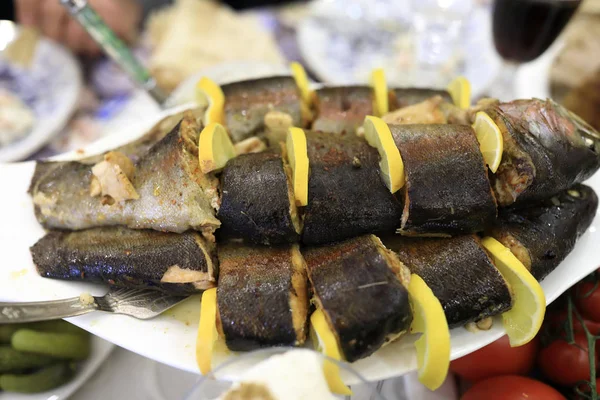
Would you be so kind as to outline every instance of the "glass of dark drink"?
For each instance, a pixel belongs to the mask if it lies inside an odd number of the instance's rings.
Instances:
[[[520,64],[534,60],[544,53],[550,46],[568,23],[580,4],[582,0],[495,0],[493,8],[493,36],[496,50],[506,63],[492,89],[492,95],[502,100],[511,100],[513,95],[513,85],[516,69]]]

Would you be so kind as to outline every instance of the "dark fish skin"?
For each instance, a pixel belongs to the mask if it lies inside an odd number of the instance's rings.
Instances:
[[[449,326],[454,327],[499,314],[511,308],[512,304],[511,294],[508,285],[493,263],[485,249],[481,246],[479,238],[473,235],[464,235],[451,238],[421,239],[395,236],[383,239],[386,246],[397,253],[400,260],[414,273],[421,277],[430,288],[443,307]]]
[[[218,271],[215,245],[204,240],[198,233],[188,232],[181,234],[166,233],[149,230],[132,230],[120,227],[107,227],[74,232],[62,231],[52,231],[42,238],[30,249],[33,261],[40,275],[47,278],[105,283],[117,286],[157,290],[171,294],[183,296],[200,292],[205,289],[216,286],[216,279]],[[168,269],[177,265],[183,272],[174,268]],[[185,272],[186,276],[177,277]]]
[[[342,87],[326,87],[315,90],[316,105],[315,103],[317,116],[312,125],[313,130],[322,132],[340,134],[354,134],[358,127],[362,126],[365,116],[373,114],[373,91],[371,87],[367,86],[346,86]]]
[[[550,199],[544,200],[539,203],[527,208],[512,209],[512,208],[502,210],[496,225],[489,234],[511,249],[537,280],[543,279],[559,265],[573,249],[577,240],[587,229],[595,217],[598,206],[598,198],[595,192],[590,187],[578,184]]]
[[[303,248],[309,278],[318,304],[325,314],[332,331],[336,334],[346,361],[352,362],[370,355],[392,338],[408,330],[412,321],[412,315],[407,290],[402,281],[401,265],[394,254],[383,247],[379,239],[371,234],[341,242],[318,247]]]
[[[281,155],[271,152],[265,152],[242,155],[229,161],[226,166],[221,177],[221,206],[218,213],[218,217],[222,224],[219,232],[223,237],[241,238],[250,243],[269,245],[270,244],[291,243],[299,241],[299,228],[295,226],[292,213],[297,214],[294,197],[288,181]]]
[[[496,220],[497,208],[479,146],[473,129],[467,125],[430,124],[432,125],[390,125],[391,132],[404,164],[406,183],[405,188],[398,194],[404,198],[404,209],[400,233],[407,235],[445,236],[482,231]]]
[[[302,242],[306,244],[328,243],[368,233],[392,232],[399,227],[402,210],[401,204],[389,191],[380,177],[379,156],[377,151],[360,138],[348,135],[342,136],[306,131],[309,166],[309,181],[308,204],[304,210],[304,226],[302,234]]]
[[[220,86],[225,96],[225,122],[229,133],[234,143],[261,134],[265,130],[264,117],[270,111],[279,111],[289,114],[292,118],[293,126],[302,127],[303,123],[301,98],[294,79],[287,76],[279,76],[236,82]]]
[[[489,105],[485,110],[492,117],[503,133],[504,143],[504,151],[502,161],[493,181],[494,189],[500,206],[506,206],[516,202],[521,204],[547,198],[589,178],[600,168],[600,134],[574,114],[570,114],[565,108],[550,100],[531,99]]]
[[[390,91],[390,100],[389,105],[390,111],[420,103],[434,96],[441,96],[443,100],[449,103],[453,103],[451,96],[446,90],[442,90],[422,88],[396,88],[391,90]]]
[[[136,164],[132,182],[140,198],[136,200],[129,200],[111,205],[103,204],[101,196],[93,197],[89,194],[92,176],[91,165],[79,162],[38,162],[30,189],[33,199],[36,218],[45,228],[78,230],[101,226],[126,226],[133,229],[150,229],[180,233],[190,229],[200,230],[210,234],[221,224],[216,218],[213,206],[218,205],[217,181],[214,176],[202,174],[199,167],[197,145],[200,128],[193,117],[187,115],[171,132],[149,150]]]
[[[300,345],[305,341],[308,315],[307,277],[297,245],[290,245],[270,247],[252,247],[234,243],[219,245],[220,274],[217,292],[217,300],[220,328],[224,335],[227,347],[233,351],[249,351],[263,347]]]

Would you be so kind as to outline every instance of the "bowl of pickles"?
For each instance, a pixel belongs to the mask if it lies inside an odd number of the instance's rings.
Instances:
[[[87,359],[90,355],[92,347],[91,335],[84,330],[62,320],[57,320],[20,324],[0,324],[0,392],[15,393],[37,393],[49,391],[65,384],[73,379],[78,371],[80,363]]]

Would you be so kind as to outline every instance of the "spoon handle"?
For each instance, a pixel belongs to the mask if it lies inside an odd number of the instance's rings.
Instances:
[[[61,2],[100,46],[102,47],[106,54],[124,70],[129,76],[134,81],[146,91],[162,106],[167,97],[163,91],[158,86],[155,79],[151,76],[148,70],[137,60],[128,47],[122,40],[118,38],[112,29],[108,27],[101,17],[87,4],[87,0],[61,0]]]
[[[32,322],[50,320],[71,317],[88,313],[97,310],[98,306],[95,302],[85,303],[81,301],[79,297],[75,298],[61,300],[36,302],[16,303],[0,303],[0,324],[6,324]]]

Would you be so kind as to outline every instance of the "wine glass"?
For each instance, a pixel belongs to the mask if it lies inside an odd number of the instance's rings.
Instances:
[[[339,368],[343,379],[353,384],[351,387],[354,395],[360,395],[360,398],[376,400],[385,400],[385,398],[380,392],[375,385],[369,383],[356,371],[347,363],[334,360],[313,350],[282,347],[273,348],[263,349],[237,355],[224,362],[208,374],[201,377],[185,399],[188,400],[214,400],[226,393],[243,373],[251,368],[258,363],[267,359],[273,356],[283,354],[290,351],[303,351],[313,353],[322,363],[326,361],[335,363]],[[351,399],[355,397],[334,396],[335,398],[346,399]]]
[[[546,51],[565,27],[581,3],[581,0],[495,0],[492,13],[493,38],[496,50],[503,59],[505,64],[491,88],[491,95],[501,100],[511,100],[514,95],[513,87],[516,70],[520,64],[534,60]]]

